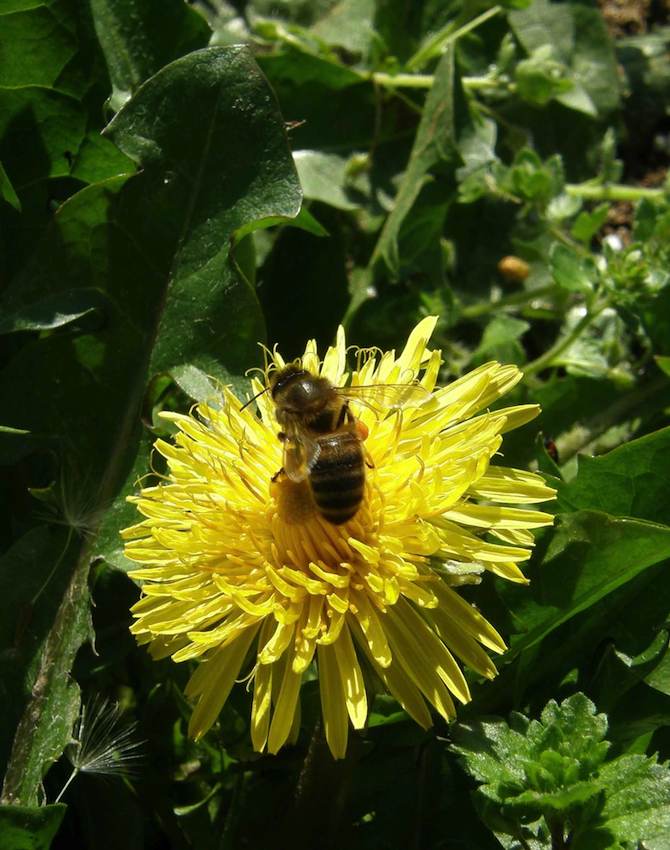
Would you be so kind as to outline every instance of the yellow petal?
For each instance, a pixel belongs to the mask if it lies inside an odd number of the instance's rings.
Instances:
[[[319,683],[322,712],[326,739],[334,759],[344,758],[346,754],[348,733],[348,719],[344,693],[334,647],[330,645],[319,645],[318,652]]]
[[[268,739],[268,752],[275,754],[281,748],[286,741],[293,725],[299,693],[302,675],[293,671],[290,657],[286,660],[279,694],[272,718]]]
[[[394,605],[385,616],[385,624],[394,660],[398,663],[405,673],[416,685],[427,700],[432,703],[439,713],[447,720],[453,719],[455,715],[455,708],[447,689],[436,669],[435,660],[429,652],[424,654],[424,650],[402,625]]]
[[[348,714],[355,729],[363,728],[367,718],[367,700],[363,678],[349,630],[346,624],[338,639],[333,645],[335,652],[335,656],[345,698]]]
[[[254,687],[251,717],[251,736],[253,748],[257,751],[262,751],[266,745],[270,719],[271,709],[273,665],[256,665],[254,676]],[[268,638],[271,626],[269,621],[266,621],[261,628],[259,639],[259,645],[264,645]]]
[[[189,723],[189,735],[198,739],[210,728],[218,716],[238,675],[247,652],[258,629],[249,629],[229,646],[221,650],[209,661],[201,663],[189,682],[186,689],[187,696],[192,697],[199,694],[200,698],[191,716]]]

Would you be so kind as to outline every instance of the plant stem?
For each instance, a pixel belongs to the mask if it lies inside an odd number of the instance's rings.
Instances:
[[[434,75],[409,74],[405,73],[395,74],[390,74],[382,72],[373,72],[370,77],[374,83],[387,88],[408,88],[427,89],[431,88],[434,82]]]
[[[565,191],[569,196],[581,198],[586,200],[615,201],[636,201],[644,199],[659,202],[670,196],[668,191],[663,188],[636,187],[619,184],[591,185],[584,183],[582,184],[566,184]]]
[[[447,24],[430,38],[406,63],[406,67],[411,70],[422,67],[434,57],[440,54],[446,47],[482,24],[502,11],[502,6],[496,5],[457,29],[452,31],[453,22]]]
[[[433,74],[421,74],[405,73],[391,74],[383,72],[373,72],[369,77],[374,83],[383,87],[392,89],[399,88],[422,89],[429,89],[433,86],[435,78]],[[489,76],[461,77],[461,83],[466,90],[474,91],[490,89],[501,89],[502,85],[501,81]],[[511,93],[516,89],[513,83],[507,83],[503,85],[505,90]]]
[[[555,344],[551,347],[543,354],[535,360],[528,364],[523,369],[524,375],[527,377],[534,375],[551,365],[551,362],[567,349],[580,337],[582,333],[595,319],[605,306],[603,304],[586,313],[568,334],[558,339]]]
[[[279,845],[289,847],[293,850],[312,850],[315,846],[327,850],[341,846],[341,825],[342,817],[350,791],[354,772],[361,755],[361,746],[357,736],[351,736],[346,757],[338,761],[333,760],[319,721],[315,727],[298,781],[292,806],[287,808],[283,823],[275,833]]]
[[[461,312],[461,317],[468,319],[476,318],[509,306],[522,305],[532,301],[539,297],[552,293],[556,288],[554,284],[549,284],[530,290],[525,290],[504,296],[494,302],[481,303],[465,306]]]

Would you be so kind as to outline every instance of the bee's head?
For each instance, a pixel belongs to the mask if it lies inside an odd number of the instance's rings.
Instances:
[[[300,366],[292,364],[274,372],[270,380],[270,390],[272,398],[277,407],[288,413],[294,413],[298,414],[321,409],[328,401],[332,393],[332,387],[326,379],[315,375]]]
[[[271,374],[269,382],[269,389],[274,402],[292,386],[305,379],[309,380],[312,376],[308,371],[295,364],[289,364]]]

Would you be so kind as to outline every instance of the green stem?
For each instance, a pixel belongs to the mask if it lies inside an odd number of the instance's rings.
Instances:
[[[434,75],[409,74],[405,73],[395,74],[390,74],[382,72],[373,72],[370,77],[374,83],[383,87],[392,88],[406,88],[427,89],[431,88],[434,82]]]
[[[498,90],[513,94],[516,90],[516,84],[501,79],[494,76],[474,76],[472,77],[461,77],[461,83],[465,90],[472,91]]]
[[[369,78],[376,84],[386,88],[430,89],[433,85],[435,78],[433,74],[423,74],[403,73],[391,74],[383,72],[372,72]],[[502,84],[500,80],[490,76],[471,77],[462,77],[461,82],[465,90],[477,91],[491,89],[499,89],[503,86],[508,92],[513,93],[515,89],[515,85],[511,83]]]
[[[604,303],[585,314],[568,334],[558,339],[556,343],[543,354],[535,360],[523,367],[524,376],[529,377],[534,375],[551,365],[552,362],[566,350],[580,337],[583,332],[595,319],[604,308]]]
[[[660,202],[669,197],[668,191],[663,188],[655,188],[637,187],[618,184],[595,185],[583,184],[566,184],[565,191],[569,196],[581,198],[585,200],[608,201],[636,201],[644,199],[652,201]]]
[[[532,301],[537,298],[554,292],[556,288],[554,284],[549,284],[530,290],[525,290],[502,297],[494,302],[480,303],[464,307],[461,312],[462,317],[468,319],[476,318],[509,306],[522,305]]]
[[[496,5],[457,29],[452,31],[453,21],[446,25],[431,37],[407,62],[406,66],[410,71],[422,67],[434,57],[438,55],[450,44],[456,41],[502,11],[502,6]]]

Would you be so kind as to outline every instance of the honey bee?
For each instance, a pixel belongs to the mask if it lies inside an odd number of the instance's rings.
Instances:
[[[317,510],[324,519],[335,525],[341,525],[355,516],[363,500],[366,466],[373,467],[373,462],[363,444],[367,436],[367,426],[351,412],[349,401],[354,399],[364,404],[381,408],[399,407],[422,401],[430,395],[420,384],[396,385],[373,385],[337,388],[327,379],[313,374],[300,366],[288,365],[272,374],[268,389],[276,408],[276,418],[282,429],[278,436],[284,448],[282,469],[273,477],[276,481],[283,473],[293,482],[307,481]]]

